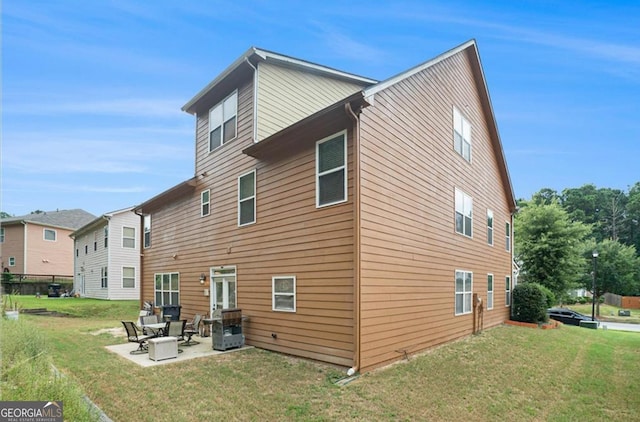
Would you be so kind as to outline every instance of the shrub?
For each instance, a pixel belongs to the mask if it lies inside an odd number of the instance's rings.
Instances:
[[[556,305],[557,304],[557,300],[555,295],[550,289],[545,286],[539,284],[540,287],[544,293],[546,298],[546,308],[550,308]]]
[[[587,298],[583,297],[579,297],[577,300],[579,304],[586,304],[587,302]]]
[[[532,323],[545,322],[547,319],[546,308],[547,310],[547,296],[544,291],[538,283],[523,283],[517,285],[513,290],[513,320]]]

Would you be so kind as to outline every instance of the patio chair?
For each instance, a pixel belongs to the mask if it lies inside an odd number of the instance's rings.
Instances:
[[[158,316],[159,315],[149,315],[145,316],[140,316],[140,325],[142,329],[143,334],[148,335],[155,334],[148,329],[144,326],[150,324],[155,324],[160,322]]]
[[[184,333],[186,322],[186,320],[181,320],[177,321],[171,320],[168,321],[165,329],[164,336],[169,336],[176,337],[178,341],[184,341]]]
[[[199,333],[199,327],[202,317],[200,314],[196,314],[193,321],[191,323],[187,323],[184,330],[183,335],[188,339],[180,345],[186,346],[190,346],[195,345],[200,343],[198,341],[192,340],[192,336]]]
[[[139,347],[135,350],[130,352],[130,354],[140,354],[148,352],[148,345],[146,344],[149,339],[153,337],[148,335],[140,334],[139,333],[138,329],[133,321],[121,321],[126,331],[128,339],[128,342],[138,343]]]

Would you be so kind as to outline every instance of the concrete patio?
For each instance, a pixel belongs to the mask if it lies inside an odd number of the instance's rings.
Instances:
[[[107,350],[118,355],[127,360],[143,367],[147,367],[163,365],[187,361],[193,359],[219,355],[237,352],[253,348],[253,346],[245,346],[224,351],[217,351],[212,348],[212,337],[202,337],[194,336],[193,340],[198,341],[199,344],[188,346],[183,346],[179,344],[178,347],[182,352],[178,354],[177,358],[173,358],[156,361],[150,359],[148,353],[138,354],[129,353],[137,348],[137,344],[129,342],[106,347]]]

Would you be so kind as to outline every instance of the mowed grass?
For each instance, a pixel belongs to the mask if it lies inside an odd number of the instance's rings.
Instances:
[[[115,421],[152,420],[190,421],[217,419],[251,421],[275,420],[326,421],[342,420],[385,421],[485,421],[498,420],[521,421],[631,421],[640,419],[640,333],[584,329],[567,326],[554,330],[501,326],[438,348],[395,365],[368,373],[341,387],[335,382],[345,377],[344,369],[257,349],[148,368],[142,368],[107,351],[104,346],[124,342],[124,338],[97,331],[109,327],[120,328],[120,319],[135,319],[139,302],[119,303],[89,303],[98,318],[76,310],[79,317],[63,318],[20,315],[21,321],[46,337],[53,362]],[[68,306],[64,301],[77,301],[76,307],[87,299],[52,299],[47,302]],[[63,311],[47,304],[47,309]]]
[[[600,309],[599,318],[603,321],[616,322],[640,324],[640,310],[636,309],[627,309],[631,312],[629,317],[624,317],[618,316],[618,312],[621,308],[604,304],[600,304]],[[590,304],[580,304],[568,305],[567,307],[588,316],[591,316],[592,310],[592,305]],[[596,311],[597,313],[597,306]]]

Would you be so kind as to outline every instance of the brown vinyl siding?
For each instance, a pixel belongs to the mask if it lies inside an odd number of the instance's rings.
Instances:
[[[277,154],[259,161],[241,153],[252,144],[252,80],[247,80],[238,90],[238,138],[208,154],[208,113],[197,117],[198,132],[196,136],[197,164],[198,183],[193,192],[182,199],[152,211],[152,246],[144,251],[144,301],[153,298],[153,274],[160,272],[179,272],[182,315],[189,318],[195,313],[209,314],[209,298],[202,291],[210,286],[209,268],[220,266],[237,266],[237,304],[249,318],[244,327],[247,344],[263,348],[347,366],[353,363],[353,219],[352,198],[353,174],[349,168],[349,202],[319,209],[315,205],[315,141],[344,129],[346,117],[320,122],[305,134],[297,134],[290,139],[296,146],[288,149],[284,159]],[[237,227],[237,176],[256,169],[256,224]],[[272,276],[296,275],[297,309],[295,313],[272,311]],[[210,216],[200,217],[200,191],[211,189]],[[199,283],[199,273],[207,273],[207,280],[204,286]],[[349,159],[353,143],[349,139]]]
[[[361,205],[361,369],[370,369],[398,359],[405,352],[414,352],[472,333],[473,314],[455,316],[455,269],[473,272],[473,290],[487,303],[487,273],[494,273],[494,309],[484,311],[484,327],[499,324],[508,317],[508,308],[504,307],[504,276],[511,274],[511,257],[498,240],[504,238],[504,221],[510,221],[509,207],[487,126],[477,85],[466,53],[452,56],[376,94],[374,105],[365,109],[361,118]],[[453,148],[453,109],[455,105],[472,125],[472,161],[467,163]],[[455,233],[454,216],[455,187],[473,197],[473,238]],[[493,209],[495,246],[486,245],[486,208]]]

